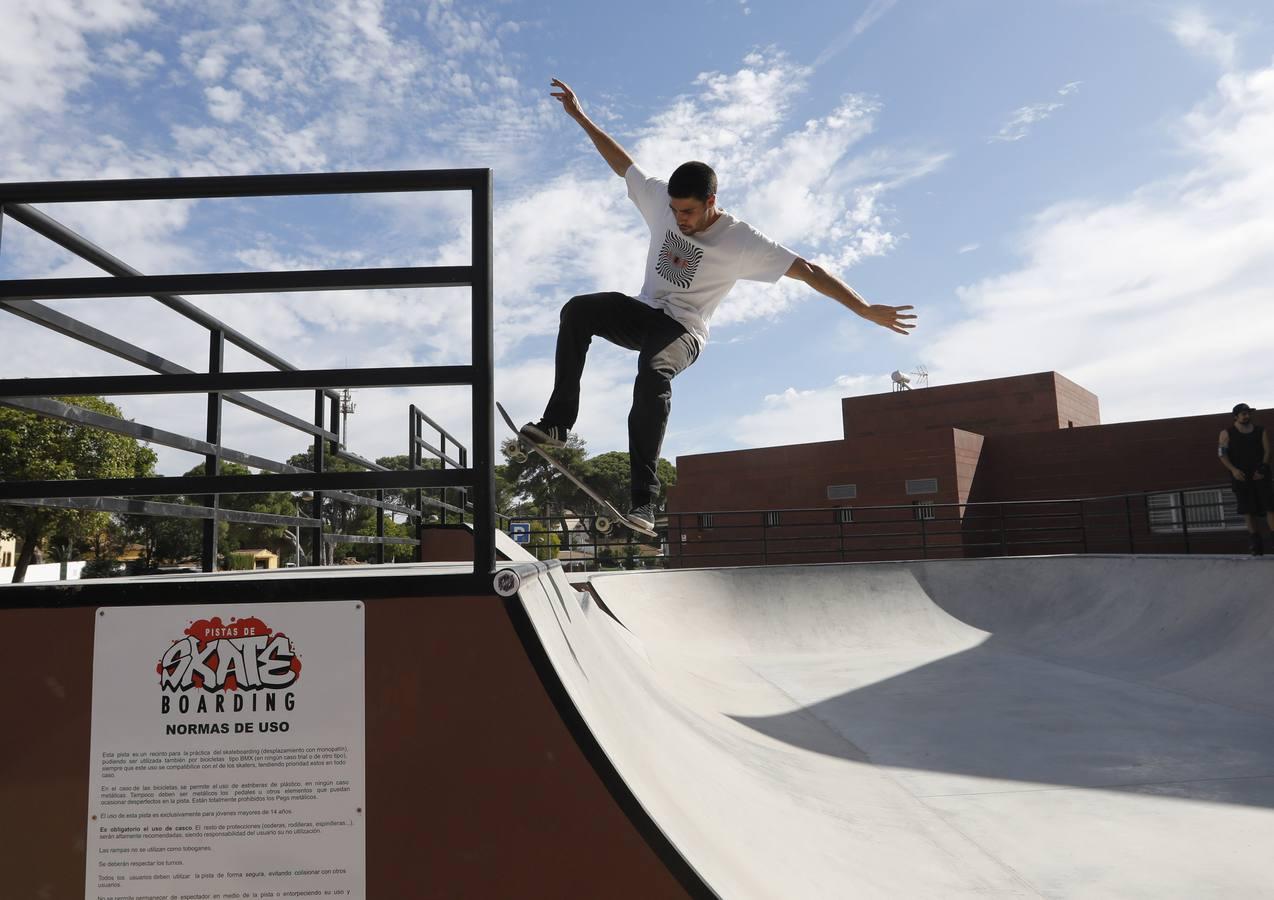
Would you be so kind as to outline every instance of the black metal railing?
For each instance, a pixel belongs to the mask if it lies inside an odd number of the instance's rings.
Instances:
[[[598,528],[599,521],[608,517],[596,515],[560,515],[526,516],[511,514],[507,518],[506,530],[529,553],[541,561],[556,560],[568,571],[600,571],[615,569],[662,568],[666,561],[658,543],[637,535],[625,527],[612,523],[603,531]]]
[[[792,562],[946,558],[1083,553],[1197,553],[1242,552],[1245,540],[1242,521],[1233,510],[1228,486],[1210,486],[1099,497],[1025,501],[938,503],[739,511],[673,512],[666,516],[666,566],[750,565]]]
[[[486,584],[494,565],[492,266],[491,172],[486,169],[439,170],[50,182],[0,184],[0,228],[6,215],[105,271],[106,276],[0,280],[0,309],[158,374],[0,379],[0,405],[135,437],[158,445],[205,455],[203,476],[16,481],[0,480],[0,502],[204,519],[203,569],[216,568],[218,520],[311,529],[311,558],[321,561],[324,547],[336,543],[378,543],[381,562],[386,543],[418,543],[418,539],[385,536],[385,512],[422,519],[423,507],[387,502],[384,490],[460,489],[464,492],[460,508],[470,512],[474,529],[473,585]],[[144,275],[30,204],[51,203],[345,194],[466,190],[471,195],[471,264],[450,266]],[[182,295],[458,286],[471,289],[471,362],[467,365],[323,369],[300,368],[186,300]],[[392,471],[346,450],[341,443],[338,388],[391,388],[458,385],[471,388],[473,459],[465,449],[457,465]],[[207,372],[197,372],[44,305],[47,300],[148,296],[207,330],[209,345]],[[82,395],[135,395],[207,394],[204,436],[193,437],[92,412],[54,399]],[[226,401],[305,434],[314,441],[310,470],[226,447],[221,442],[222,406]],[[221,509],[218,497],[224,493],[264,493],[286,490],[310,505],[310,515],[285,516]],[[323,499],[377,508],[377,536],[323,533]],[[313,419],[299,417],[241,392],[313,390]],[[268,371],[225,371],[224,356],[229,343],[270,366]],[[247,476],[220,474],[222,462],[235,462],[265,473]],[[326,461],[335,457],[354,463],[361,471],[330,471]],[[203,505],[165,503],[152,497],[203,497]],[[409,443],[411,458],[419,461],[419,447]]]
[[[1244,523],[1234,510],[1228,486],[1211,486],[1059,500],[910,504],[724,511],[670,512],[656,523],[661,539],[659,547],[618,526],[605,533],[598,532],[595,516],[512,516],[510,530],[537,559],[558,559],[566,569],[597,570],[781,564],[799,562],[860,561],[1086,553],[1243,553],[1246,546]]]

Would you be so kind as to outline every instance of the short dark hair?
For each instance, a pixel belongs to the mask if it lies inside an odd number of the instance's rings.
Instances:
[[[717,176],[713,169],[703,161],[689,161],[679,166],[672,174],[668,183],[668,193],[671,198],[694,198],[706,203],[707,198],[717,193]]]

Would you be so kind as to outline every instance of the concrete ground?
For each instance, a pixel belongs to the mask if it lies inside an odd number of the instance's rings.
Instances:
[[[614,618],[555,568],[524,584],[520,596],[560,678],[598,741],[641,804],[711,888],[724,898],[969,897],[1229,898],[1274,897],[1274,560],[1191,557],[1050,557],[649,572],[592,576],[591,585]]]

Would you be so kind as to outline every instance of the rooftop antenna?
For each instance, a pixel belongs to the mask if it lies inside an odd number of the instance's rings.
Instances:
[[[890,376],[892,383],[892,391],[897,392],[911,390],[910,383],[911,379],[899,370],[894,370]]]
[[[911,373],[915,378],[917,383],[917,387],[924,388],[929,386],[929,374],[925,365],[917,365],[916,369]]]

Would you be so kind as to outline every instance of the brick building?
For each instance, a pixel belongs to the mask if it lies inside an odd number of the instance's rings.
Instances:
[[[842,399],[842,440],[678,457],[678,483],[668,491],[669,556],[696,565],[980,555],[1039,552],[1242,552],[1247,543],[1215,455],[1216,434],[1233,421],[1228,413],[1102,426],[1098,397],[1055,372],[1028,375]]]

